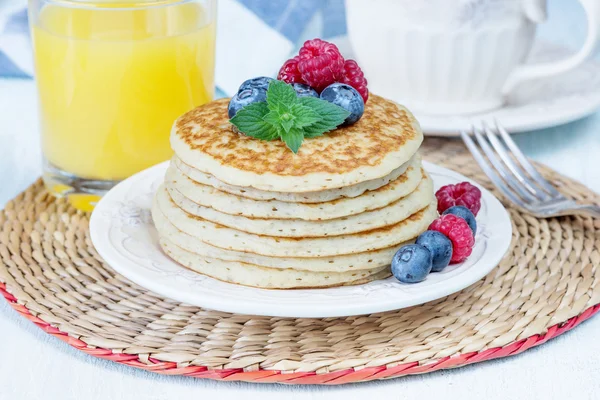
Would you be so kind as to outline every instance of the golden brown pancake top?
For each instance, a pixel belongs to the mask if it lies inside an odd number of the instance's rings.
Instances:
[[[203,153],[223,165],[258,174],[271,173],[282,176],[302,176],[317,172],[336,174],[341,174],[366,166],[378,166],[387,154],[400,150],[407,142],[421,140],[422,135],[413,116],[395,103],[373,94],[367,103],[363,117],[355,124],[347,127],[339,128],[320,137],[305,140],[297,155],[291,152],[281,140],[263,141],[235,132],[228,119],[227,110],[229,99],[220,99],[194,109],[180,117],[175,124],[175,133],[191,150]]]

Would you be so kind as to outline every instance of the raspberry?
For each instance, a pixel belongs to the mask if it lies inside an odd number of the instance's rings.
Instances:
[[[305,84],[304,80],[303,80],[299,70],[298,71],[298,67],[299,55],[293,58],[286,61],[283,65],[278,74],[277,79],[285,82],[289,84],[296,83],[300,83]]]
[[[450,263],[458,263],[464,261],[471,253],[475,242],[473,234],[471,229],[465,220],[452,214],[446,214],[437,219],[429,226],[429,230],[432,230],[440,232],[449,238],[453,245],[453,251]]]
[[[367,87],[367,82],[361,69],[354,60],[344,60],[336,45],[317,38],[312,40],[306,41],[299,51],[299,55],[286,61],[280,70],[278,75],[278,79],[290,84],[295,83],[300,83],[309,85],[319,93],[328,86],[334,83],[343,83],[351,86],[358,91],[365,103],[367,102],[369,94]]]
[[[476,216],[480,210],[481,204],[481,190],[466,181],[455,185],[447,185],[440,188],[436,193],[436,197],[438,201],[438,212],[442,213],[451,207],[461,205],[467,208]]]
[[[341,75],[339,79],[339,82],[347,84],[351,86],[359,92],[365,103],[367,102],[369,93],[367,86],[367,81],[364,76],[364,74],[358,65],[355,60],[346,60],[344,64],[343,70]]]
[[[320,93],[324,88],[337,81],[338,77],[340,77],[342,73],[344,65],[344,59],[335,45],[320,39],[314,39],[305,42],[299,52],[298,70],[300,71],[301,76],[305,83],[312,87]]]

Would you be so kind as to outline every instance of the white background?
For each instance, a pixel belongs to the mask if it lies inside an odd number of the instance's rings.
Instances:
[[[334,399],[374,398],[391,399],[553,399],[600,399],[600,317],[593,318],[572,331],[539,347],[514,357],[488,362],[453,370],[380,382],[348,385],[341,387],[308,387],[217,382],[180,377],[167,377],[134,369],[91,357],[46,334],[12,310],[4,301],[0,300],[0,399],[28,400],[47,399],[121,400],[205,399],[274,399],[289,398]],[[40,169],[34,84],[30,81],[0,80],[0,168],[1,174],[0,205],[28,186],[39,175]],[[583,183],[600,193],[600,114],[591,117],[565,126],[519,135],[515,138],[528,155]],[[572,0],[553,0],[550,7],[551,22],[541,28],[542,36],[574,47],[581,43],[585,31],[581,11]]]

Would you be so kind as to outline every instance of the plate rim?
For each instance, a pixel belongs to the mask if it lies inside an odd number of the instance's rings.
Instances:
[[[425,111],[413,110],[426,136],[437,137],[459,137],[461,130],[469,130],[471,125],[480,125],[482,121],[493,125],[497,119],[510,133],[519,133],[556,127],[570,123],[592,115],[600,109],[600,86],[594,86],[594,90],[584,94],[572,90],[567,96],[552,97],[550,103],[552,108],[550,112],[545,111],[536,113],[520,111],[510,111],[515,106],[510,104],[491,110],[470,114],[442,116],[442,115],[429,114]],[[542,38],[536,41],[526,64],[533,63],[537,64],[565,58],[575,53],[575,49]],[[575,70],[565,72],[565,74],[574,74],[581,75],[583,71],[594,75],[600,73],[600,61],[594,58],[582,62]],[[544,78],[538,78],[537,82],[546,86],[556,85],[557,76]],[[528,87],[519,85],[509,96],[513,95],[520,90],[528,89]],[[517,105],[517,108],[537,103],[529,102]],[[547,107],[547,103],[542,103],[541,107]],[[525,86],[532,82],[523,82]]]
[[[469,116],[461,116],[459,120],[452,121],[455,117],[451,117],[445,118],[441,116],[437,116],[422,114],[415,112],[416,117],[420,122],[421,128],[425,136],[432,137],[448,137],[452,138],[460,136],[460,131],[470,129],[470,126],[478,126],[484,121],[489,124],[493,125],[497,119],[509,133],[514,134],[557,127],[574,122],[594,114],[600,109],[600,95],[595,102],[585,103],[575,110],[570,113],[556,114],[550,114],[543,118],[536,119],[528,116],[528,119],[522,122],[517,122],[513,118],[496,118],[495,113],[506,108],[500,108],[490,113],[480,114],[476,114]],[[430,118],[440,119],[440,122],[426,122]]]
[[[496,268],[509,249],[512,239],[512,222],[507,210],[494,195],[477,182],[447,168],[423,160],[425,170],[437,170],[456,179],[469,181],[480,188],[487,202],[494,204],[493,210],[500,210],[505,231],[501,233],[493,251],[489,254],[490,245],[484,251],[489,262],[489,267],[476,269],[470,268],[471,275],[458,274],[448,281],[439,282],[442,286],[435,291],[427,291],[428,295],[410,297],[410,301],[403,300],[401,306],[394,300],[376,303],[359,303],[333,308],[329,307],[314,309],[309,307],[290,309],[288,305],[266,300],[254,300],[250,302],[237,302],[233,299],[226,301],[207,296],[199,303],[197,296],[188,291],[181,292],[171,286],[166,286],[158,280],[149,279],[134,268],[126,268],[131,262],[110,246],[107,240],[100,239],[103,230],[102,225],[111,225],[102,219],[100,212],[113,196],[133,181],[157,174],[157,171],[165,170],[170,161],[165,161],[140,172],[119,183],[100,200],[90,218],[89,228],[92,244],[104,261],[116,272],[144,288],[171,299],[203,308],[238,314],[291,318],[316,318],[343,317],[370,314],[403,309],[445,297],[468,287],[477,282]],[[251,290],[271,291],[271,289],[250,288]],[[215,279],[198,273],[197,274],[211,280]],[[179,268],[187,269],[174,261]],[[303,289],[307,290],[328,290],[326,289]],[[229,285],[236,285],[231,283],[225,283]]]

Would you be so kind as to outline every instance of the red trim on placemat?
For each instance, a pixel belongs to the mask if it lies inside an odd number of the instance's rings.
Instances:
[[[489,349],[479,352],[466,353],[458,356],[443,358],[432,363],[421,365],[417,362],[406,363],[391,367],[381,366],[322,373],[309,372],[287,373],[275,370],[259,370],[246,372],[241,369],[211,370],[204,366],[197,366],[179,367],[173,362],[164,362],[150,357],[148,363],[141,361],[137,355],[114,353],[111,349],[97,348],[89,348],[85,342],[72,337],[31,314],[26,307],[17,303],[17,299],[7,291],[5,283],[0,282],[0,293],[17,312],[35,324],[47,333],[63,341],[73,347],[95,357],[101,358],[129,366],[167,375],[181,375],[209,379],[228,381],[241,381],[267,383],[311,384],[322,384],[333,385],[396,377],[413,374],[430,372],[518,354],[526,350],[539,345],[570,330],[600,311],[600,304],[590,307],[581,314],[571,318],[563,324],[553,325],[544,335],[536,335],[516,341],[501,347]]]

